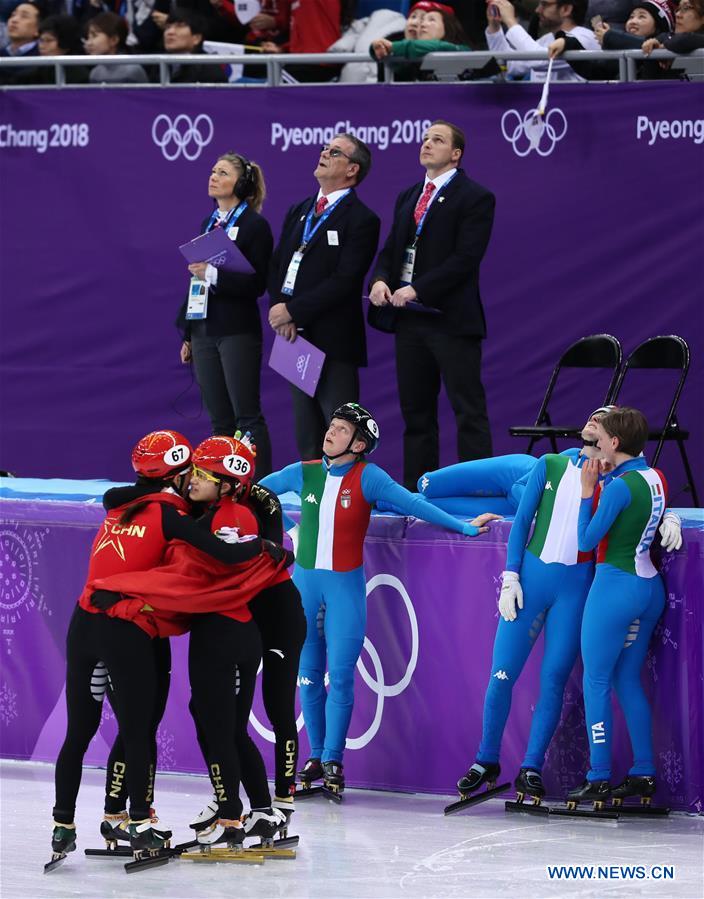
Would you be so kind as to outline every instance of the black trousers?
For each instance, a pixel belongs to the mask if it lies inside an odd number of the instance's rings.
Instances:
[[[171,675],[171,649],[169,639],[152,639],[152,644],[156,667],[156,697],[151,724],[151,757],[149,789],[147,799],[152,805],[154,800],[154,780],[157,767],[157,748],[156,735],[167,704]],[[124,742],[121,733],[117,734],[107,762],[105,804],[104,809],[106,814],[116,814],[126,809],[128,792]],[[108,698],[113,706],[112,690],[108,690]],[[110,672],[106,669],[107,677]]]
[[[449,334],[445,326],[429,315],[409,312],[398,317],[395,341],[397,376],[401,409],[404,421],[404,486],[413,491],[417,490],[417,481],[425,473],[439,468],[438,394],[443,383],[457,423],[457,461],[466,461],[492,456],[492,444],[484,390],[481,380],[481,339],[474,337]]]
[[[257,448],[256,476],[258,480],[272,471],[271,440],[261,406],[260,390],[262,355],[262,339],[260,335],[248,333],[218,337],[210,337],[205,334],[205,323],[195,323],[192,329],[192,353],[195,374],[211,421],[213,434],[232,436],[238,428],[243,433],[250,431]]]
[[[296,442],[301,460],[308,461],[321,458],[323,439],[333,413],[340,405],[349,402],[357,402],[359,398],[359,376],[358,367],[350,363],[326,358],[314,398],[309,396],[295,386],[291,386],[295,423]]]
[[[262,591],[250,604],[250,610],[261,633],[263,652],[262,693],[265,710],[275,734],[275,796],[286,797],[295,787],[298,753],[298,733],[296,724],[295,701],[300,654],[306,635],[306,622],[299,591],[291,579]],[[243,760],[242,771],[242,782],[251,800],[249,772]]]
[[[246,731],[253,698],[257,672],[262,655],[259,631],[254,621],[243,623],[218,614],[194,615],[189,644],[189,673],[191,689],[191,710],[215,795],[218,801],[220,817],[228,819],[240,818],[243,808],[239,793],[241,774],[241,757],[245,758],[249,769],[259,771],[256,807],[268,807],[271,802],[264,764],[258,749]]]
[[[91,614],[77,606],[70,622],[67,638],[67,674],[66,679],[67,733],[56,763],[55,772],[56,801],[53,813],[56,821],[69,824],[74,820],[76,800],[81,780],[83,758],[89,744],[99,727],[102,709],[102,696],[95,697],[91,689],[92,677],[98,663],[102,661],[110,672],[113,706],[124,743],[126,765],[129,772],[130,817],[139,820],[149,817],[150,769],[152,757],[152,723],[157,691],[156,663],[151,638],[135,624],[101,614]]]

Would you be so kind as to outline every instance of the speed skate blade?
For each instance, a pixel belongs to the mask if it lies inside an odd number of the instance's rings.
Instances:
[[[445,815],[453,814],[481,803],[508,790],[511,786],[510,782],[502,784],[459,800],[445,807],[444,812]]]
[[[313,787],[305,787],[301,785],[300,789],[297,789],[294,795],[296,800],[303,800],[311,798],[314,796],[323,794],[325,789],[322,785]]]
[[[508,812],[512,812],[532,814],[538,816],[545,816],[549,815],[551,810],[550,807],[539,804],[533,804],[532,802],[506,801],[505,804],[505,810]]]
[[[189,861],[204,862],[232,862],[250,864],[263,864],[265,860],[265,855],[257,849],[251,849],[237,850],[225,848],[213,848],[206,852],[186,852],[181,855],[180,859]]]
[[[247,847],[248,849],[258,851],[265,848],[282,849],[294,849],[298,846],[300,838],[298,835],[294,835],[284,837],[274,838],[273,844],[267,847],[260,841],[259,843],[255,843]]]
[[[85,855],[89,857],[102,858],[127,858],[132,857],[133,852],[129,845],[125,845],[123,846],[117,846],[113,849],[103,848],[105,849],[96,849],[86,848],[84,851]]]
[[[664,817],[670,815],[670,809],[666,807],[661,807],[642,805],[614,805],[609,808],[618,813],[619,817]]]
[[[323,794],[326,798],[339,804],[343,803],[343,795],[341,791],[337,791],[330,788],[324,785],[321,789]]]
[[[66,860],[67,856],[64,852],[44,865],[44,873],[47,874],[57,869]]]
[[[581,809],[577,808],[573,809],[569,809],[565,807],[550,807],[550,816],[570,817],[586,819],[619,821],[619,813],[610,809]]]
[[[151,869],[159,866],[167,865],[174,855],[166,854],[159,854],[144,856],[131,862],[126,863],[124,866],[125,871],[129,874]]]
[[[295,859],[297,854],[295,848],[285,848],[276,846],[276,845],[268,847],[266,846],[257,845],[247,848],[251,851],[262,854],[267,859]]]

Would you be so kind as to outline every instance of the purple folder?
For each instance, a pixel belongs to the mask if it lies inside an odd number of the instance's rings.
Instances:
[[[289,381],[310,396],[314,396],[325,358],[325,353],[300,336],[292,343],[277,334],[273,345],[268,365]]]
[[[435,307],[426,306],[417,301],[408,301],[404,307],[396,307],[388,305],[383,307],[377,307],[381,309],[387,309],[401,311],[404,309],[415,311],[428,314],[442,314],[442,310],[438,309]],[[370,301],[368,296],[364,296],[363,299]]]
[[[227,271],[246,274],[250,274],[255,271],[235,243],[228,237],[226,231],[222,228],[214,228],[213,230],[190,241],[179,248],[188,263],[207,262],[218,268],[222,268]]]

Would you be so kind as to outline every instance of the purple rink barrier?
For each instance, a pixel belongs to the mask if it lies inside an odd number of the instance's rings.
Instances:
[[[217,154],[233,148],[262,163],[269,191],[264,210],[277,236],[287,208],[317,189],[312,174],[320,146],[336,131],[354,129],[371,144],[374,162],[359,196],[382,216],[385,238],[397,191],[420,179],[417,151],[424,124],[437,116],[459,123],[467,132],[466,171],[497,194],[495,229],[481,274],[488,329],[483,368],[496,453],[524,451],[527,441],[509,439],[508,426],[533,423],[553,363],[568,345],[585,334],[609,331],[621,339],[626,353],[653,334],[680,333],[692,347],[692,366],[680,407],[680,423],[691,432],[690,453],[700,491],[704,492],[704,420],[696,405],[704,389],[704,335],[701,294],[704,278],[703,83],[553,85],[545,132],[532,146],[523,123],[540,98],[541,85],[393,85],[247,89],[44,90],[0,93],[0,259],[3,333],[0,362],[4,430],[0,466],[24,476],[129,479],[129,451],[138,437],[156,427],[177,427],[197,441],[210,429],[188,369],[178,363],[179,342],[172,324],[189,280],[178,246],[193,238],[210,206],[206,191],[208,173]],[[375,460],[398,478],[401,464],[401,431],[391,337],[369,332],[370,367],[362,373],[362,400],[373,409],[384,436]],[[288,384],[264,366],[263,405],[272,430],[276,468],[295,460]],[[556,398],[553,420],[579,425],[602,400],[607,381],[573,379]],[[668,404],[672,380],[636,376],[622,399],[654,415]],[[675,506],[692,504],[679,491],[685,481],[678,455],[669,446],[662,460]],[[443,465],[456,461],[453,418],[442,399]],[[34,439],[36,422],[41,422],[43,439]],[[264,359],[270,354],[271,333],[268,328]]]
[[[480,737],[482,707],[497,620],[496,601],[510,523],[500,522],[486,535],[471,539],[445,532],[424,523],[395,516],[373,516],[365,546],[369,612],[367,638],[356,677],[356,700],[345,761],[349,784],[406,791],[453,792],[455,780],[473,759]],[[3,757],[54,761],[65,729],[64,643],[68,622],[84,582],[89,548],[102,514],[100,507],[61,503],[4,500],[0,527],[2,663],[0,678],[0,751]],[[704,723],[703,666],[704,524],[699,510],[685,524],[683,549],[665,559],[666,611],[657,628],[643,677],[654,706],[654,732],[660,782],[659,800],[678,809],[701,812],[704,801]],[[160,769],[205,772],[188,709],[186,638],[172,639],[174,661],[170,698],[158,735]],[[561,723],[549,751],[545,780],[551,796],[560,796],[581,778],[586,768],[587,750],[581,694],[581,668],[577,664],[567,687]],[[508,779],[513,777],[522,759],[536,697],[542,647],[538,644],[516,688],[502,751],[502,764]],[[87,764],[104,765],[115,733],[115,720],[106,703],[101,727],[86,756]],[[628,744],[622,718],[617,710],[614,737],[617,754],[613,777],[619,778],[628,767]],[[261,735],[267,722],[257,695],[252,724]],[[259,739],[271,771],[271,744]],[[308,746],[303,736],[300,753],[305,759]]]

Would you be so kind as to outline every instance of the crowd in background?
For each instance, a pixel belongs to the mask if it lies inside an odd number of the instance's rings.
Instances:
[[[704,0],[525,0],[467,0],[443,3],[427,0],[315,0],[223,0],[0,0],[0,57],[28,57],[28,66],[0,68],[0,84],[54,84],[54,67],[31,66],[31,56],[120,55],[126,58],[120,65],[72,66],[66,69],[68,82],[137,83],[159,80],[159,67],[130,64],[129,53],[205,54],[223,52],[256,54],[291,54],[351,52],[369,53],[370,63],[286,66],[287,80],[303,82],[364,82],[382,80],[381,59],[393,58],[395,81],[434,80],[436,73],[419,68],[418,61],[431,52],[483,50],[547,50],[552,58],[574,50],[642,49],[647,54],[662,48],[683,54],[704,47]],[[171,66],[171,80],[176,83],[216,83],[264,80],[262,66],[249,65],[234,72],[230,66],[204,61],[196,64]],[[553,80],[577,81],[613,79],[616,64],[612,61],[567,62],[559,59],[552,66]],[[505,75],[511,79],[545,80],[547,63],[510,61]],[[639,67],[640,78],[682,77],[669,60],[648,60]],[[483,67],[469,69],[458,77],[480,81],[500,75],[499,65],[492,61]]]

